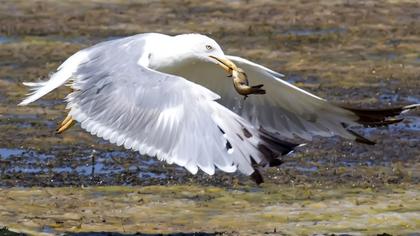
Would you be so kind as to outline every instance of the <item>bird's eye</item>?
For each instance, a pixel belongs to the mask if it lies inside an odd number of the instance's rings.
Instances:
[[[212,50],[214,48],[212,46],[208,45],[206,45],[206,49],[208,50]]]

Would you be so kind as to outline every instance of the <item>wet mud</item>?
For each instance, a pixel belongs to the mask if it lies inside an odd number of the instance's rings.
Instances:
[[[274,229],[285,234],[330,233],[374,233],[420,232],[418,209],[420,180],[420,110],[402,115],[406,119],[400,124],[379,128],[355,129],[378,143],[373,147],[337,138],[317,138],[284,159],[285,163],[281,167],[268,169],[263,172],[267,185],[257,186],[246,176],[217,172],[215,176],[208,176],[200,172],[194,176],[183,169],[109,144],[86,133],[77,126],[61,135],[55,134],[56,125],[66,116],[64,98],[69,88],[60,88],[29,107],[16,107],[28,91],[21,82],[46,79],[66,58],[80,49],[102,41],[144,32],[160,32],[170,34],[197,32],[209,35],[221,44],[225,52],[254,60],[286,75],[285,79],[300,87],[336,103],[362,107],[386,107],[420,102],[420,4],[416,1],[283,1],[166,1],[20,1],[2,1],[0,11],[0,195],[13,194],[13,199],[5,198],[0,213],[0,225],[16,230],[47,233],[95,231],[107,224],[110,232],[143,232],[150,233],[167,232],[223,232],[230,234],[274,233]],[[79,215],[74,219],[64,219],[62,224],[54,223],[54,216],[66,212],[70,207],[48,206],[54,213],[40,212],[34,208],[48,203],[41,201],[55,197],[61,201],[68,201],[78,215],[86,202],[95,202],[95,213],[88,217]],[[276,196],[277,192],[300,191],[311,191],[334,192],[331,200],[308,198],[306,203]],[[104,210],[114,201],[120,202],[120,213],[114,213],[114,219],[131,221],[125,230],[121,230],[120,223],[88,223],[87,218],[107,214]],[[144,212],[160,211],[158,203],[169,207],[160,216],[161,225],[156,227],[150,219],[148,227],[135,224],[145,220],[144,216],[125,212],[131,208]],[[150,195],[159,200],[145,207],[131,198],[119,198],[120,190],[110,186],[121,186],[122,196],[149,188],[154,189]],[[359,196],[359,192],[369,191],[366,208],[389,205],[400,207],[373,212],[351,207]],[[307,210],[302,204],[332,204],[337,212]],[[354,221],[345,221],[339,210],[349,212],[354,209]],[[208,189],[216,189],[224,194],[215,196],[208,194]],[[242,214],[246,215],[246,223],[239,225],[238,217]],[[218,197],[228,200],[215,209]],[[188,213],[198,219],[196,223],[188,221]],[[170,217],[174,213],[183,215],[178,220]],[[182,196],[178,200],[171,197],[184,193],[190,197]],[[23,223],[28,216],[32,217],[28,226]],[[255,195],[255,199],[240,199],[249,195]],[[19,211],[19,205],[25,206],[25,213]],[[221,216],[213,221],[207,218],[211,216]],[[411,198],[414,204],[403,204]],[[322,219],[316,220],[317,215],[324,215]],[[371,219],[373,224],[362,224]],[[203,228],[206,221],[212,223]],[[300,213],[312,215],[307,218]],[[129,214],[119,219],[119,215]]]

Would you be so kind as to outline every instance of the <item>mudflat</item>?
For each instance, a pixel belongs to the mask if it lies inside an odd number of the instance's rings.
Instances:
[[[196,32],[206,34],[215,39],[227,53],[251,59],[286,75],[286,80],[317,95],[337,103],[362,107],[389,107],[393,105],[420,103],[420,4],[416,1],[239,1],[91,1],[15,1],[0,3],[0,187],[0,225],[18,231],[51,234],[62,232],[88,232],[153,233],[198,232],[232,234],[305,234],[314,233],[391,234],[420,232],[420,195],[420,110],[404,115],[405,121],[390,127],[355,129],[378,143],[372,147],[337,138],[317,138],[284,159],[283,166],[266,170],[263,174],[267,183],[257,187],[247,176],[219,173],[212,177],[199,172],[195,177],[183,169],[109,144],[88,134],[76,126],[62,135],[55,134],[56,125],[66,116],[64,98],[70,89],[62,87],[29,107],[16,107],[28,91],[21,82],[45,79],[69,56],[79,50],[99,42],[145,32],[159,32],[170,34]]]

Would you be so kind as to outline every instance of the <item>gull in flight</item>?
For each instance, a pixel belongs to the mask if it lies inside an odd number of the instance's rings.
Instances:
[[[249,175],[258,183],[263,182],[258,168],[276,166],[282,163],[281,156],[289,153],[299,145],[283,139],[301,138],[309,141],[314,136],[330,137],[336,135],[347,139],[369,144],[375,143],[350,130],[354,125],[379,126],[401,122],[394,116],[419,106],[418,104],[389,109],[369,110],[340,107],[301,89],[281,79],[283,75],[260,65],[240,57],[225,55],[220,46],[211,38],[198,34],[186,34],[171,36],[155,33],[146,33],[119,39],[103,42],[80,51],[68,58],[47,81],[23,83],[33,91],[18,105],[27,105],[66,83],[74,90],[66,97],[68,114],[57,131],[60,133],[71,127],[76,121],[87,131],[114,144],[139,152],[143,155],[155,156],[160,160],[182,166],[195,175],[199,169],[210,175],[214,175],[216,167],[224,172],[234,172],[238,170],[244,174]],[[248,86],[248,80],[259,91],[245,99],[239,92],[241,87]],[[233,82],[227,76],[236,74]]]

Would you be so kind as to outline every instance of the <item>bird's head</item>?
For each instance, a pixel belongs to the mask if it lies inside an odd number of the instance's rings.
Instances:
[[[178,50],[181,60],[192,64],[196,63],[201,62],[213,63],[220,66],[229,73],[237,69],[237,66],[230,60],[226,57],[221,47],[212,39],[204,35],[198,34],[182,34],[174,37],[176,44],[180,47],[175,50]]]

